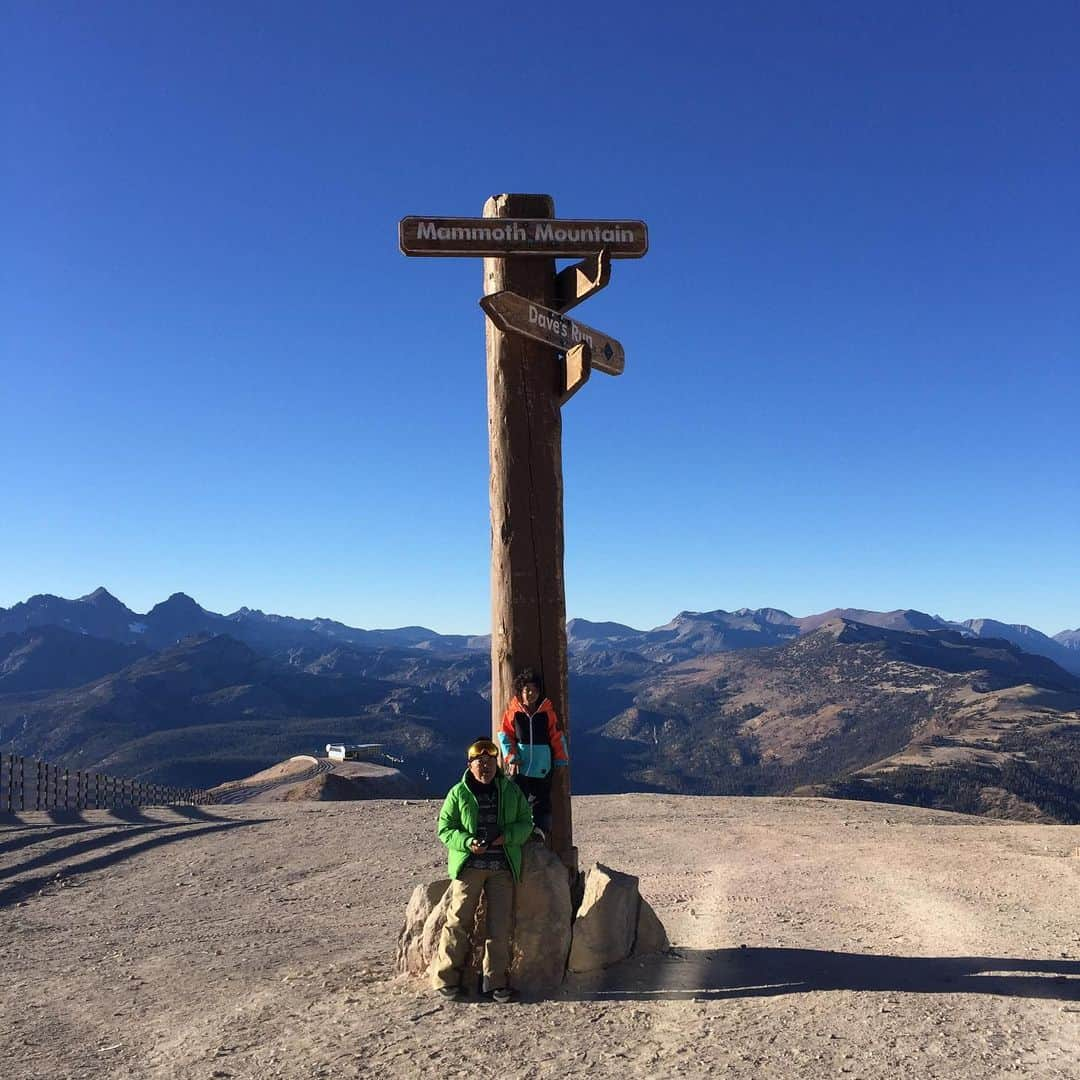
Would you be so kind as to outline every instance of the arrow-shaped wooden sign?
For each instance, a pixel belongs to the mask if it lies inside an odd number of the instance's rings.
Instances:
[[[507,333],[517,333],[564,351],[584,341],[590,348],[592,368],[612,375],[622,374],[625,364],[624,348],[618,341],[601,332],[562,315],[558,312],[538,304],[510,291],[502,291],[483,297],[479,304],[500,330]]]

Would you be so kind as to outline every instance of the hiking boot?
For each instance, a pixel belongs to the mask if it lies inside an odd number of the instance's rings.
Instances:
[[[500,1004],[511,1003],[517,1001],[519,996],[517,992],[511,988],[507,987],[501,987],[495,989],[490,992],[490,997],[493,1002]]]
[[[437,988],[436,993],[446,1000],[453,1001],[460,1001],[465,999],[465,993],[463,989],[459,984],[455,986],[445,986]]]

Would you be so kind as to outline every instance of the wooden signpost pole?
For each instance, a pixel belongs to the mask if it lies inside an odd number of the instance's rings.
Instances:
[[[490,467],[492,639],[492,726],[496,731],[512,692],[513,675],[525,666],[537,670],[565,730],[569,732],[565,614],[561,407],[563,376],[554,348],[518,334],[504,333],[490,319],[486,320],[487,387]],[[484,258],[482,287],[485,295],[507,290],[551,308],[556,302],[554,259],[532,255]],[[578,867],[573,839],[568,768],[557,768],[552,779],[552,848],[572,870]],[[484,205],[483,218],[553,218],[554,206],[550,195],[495,195]]]
[[[483,309],[486,313],[487,375],[490,467],[492,622],[492,726],[496,731],[511,696],[513,676],[524,667],[537,670],[566,733],[570,733],[565,618],[561,407],[582,387],[594,369],[609,375],[621,375],[625,361],[623,346],[612,337],[563,314],[607,286],[613,259],[643,258],[648,249],[648,227],[640,220],[555,220],[553,200],[549,195],[503,194],[488,199],[481,219],[412,215],[399,220],[399,248],[407,256],[484,258]],[[551,846],[569,868],[577,869],[577,853],[573,843],[569,768],[559,767],[553,772]],[[582,261],[555,274],[555,258],[577,258]]]

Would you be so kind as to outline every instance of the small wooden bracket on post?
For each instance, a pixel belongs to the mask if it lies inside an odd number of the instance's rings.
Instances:
[[[565,405],[576,392],[581,389],[588,380],[591,372],[591,349],[587,342],[583,341],[571,347],[566,353],[563,366],[564,383],[560,399],[560,405]]]
[[[611,259],[608,251],[602,250],[598,254],[589,256],[579,262],[560,271],[555,277],[556,309],[561,313],[565,313],[602,289],[609,283],[611,271]]]

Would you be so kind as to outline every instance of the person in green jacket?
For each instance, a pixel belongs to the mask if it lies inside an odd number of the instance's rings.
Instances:
[[[454,1001],[465,997],[460,978],[468,953],[476,908],[482,895],[486,898],[486,937],[483,956],[483,991],[496,1003],[512,1002],[517,995],[508,985],[514,883],[521,875],[522,846],[534,830],[531,810],[519,787],[503,775],[498,765],[498,747],[489,737],[478,737],[467,750],[468,767],[462,779],[447,793],[438,820],[438,837],[447,848],[450,897],[447,916],[432,970],[432,981],[437,992]]]

